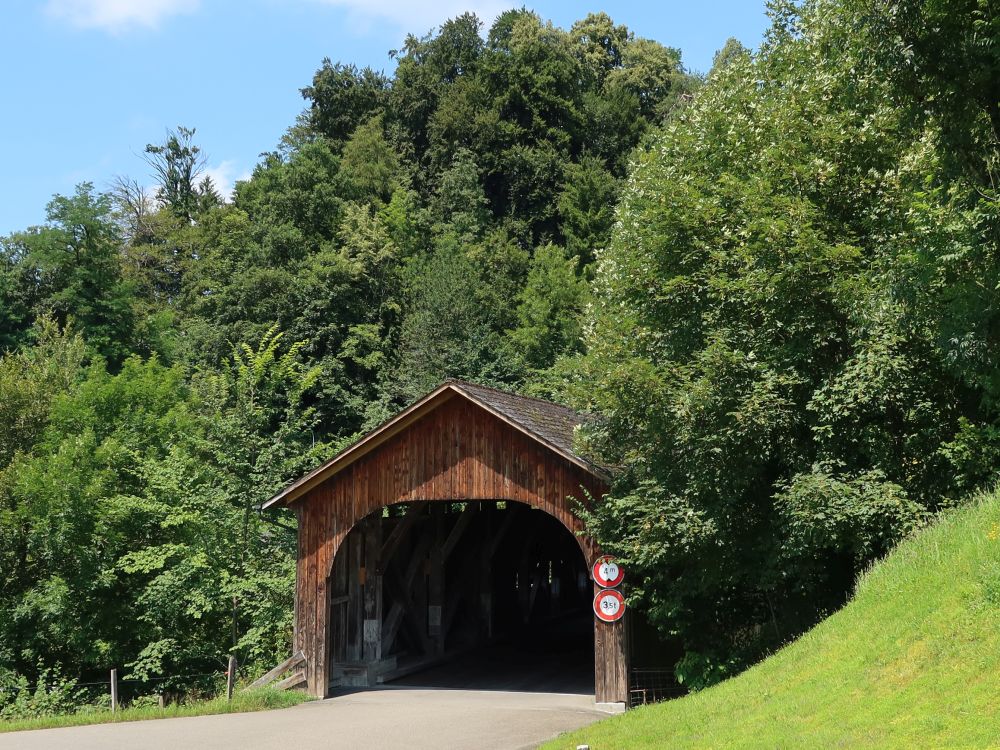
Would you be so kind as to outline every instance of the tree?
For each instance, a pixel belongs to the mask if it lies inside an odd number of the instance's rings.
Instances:
[[[157,195],[158,200],[176,216],[192,223],[205,207],[215,205],[218,201],[210,180],[198,182],[204,171],[206,161],[199,147],[194,144],[195,129],[179,126],[176,131],[168,131],[166,140],[161,144],[147,144],[145,151],[147,164],[152,168],[159,185]]]
[[[400,182],[400,164],[397,155],[384,137],[381,119],[376,117],[359,125],[343,148],[339,175],[344,184],[343,193],[345,198],[362,203],[384,204],[390,200],[393,192]]]
[[[730,37],[726,42],[722,48],[717,51],[713,57],[712,71],[720,70],[735,61],[743,59],[752,53],[735,37]]]
[[[0,392],[12,397],[12,405],[31,399],[30,419],[8,436],[16,443],[16,453],[1,453],[0,506],[0,605],[9,616],[0,620],[0,655],[20,674],[32,674],[40,661],[74,674],[102,674],[109,663],[128,666],[130,680],[168,679],[167,685],[195,687],[200,680],[174,676],[218,672],[232,651],[259,673],[285,656],[290,645],[291,596],[294,577],[294,536],[285,529],[266,525],[254,509],[274,490],[326,451],[312,440],[313,413],[301,403],[319,372],[300,363],[300,344],[285,347],[274,329],[257,346],[238,345],[220,371],[189,374],[181,367],[131,357],[115,375],[98,362],[84,371],[79,365],[83,347],[77,336],[56,333],[46,322],[38,349],[30,355],[0,359]],[[201,679],[201,689],[211,688],[211,680]]]
[[[312,128],[335,144],[343,144],[362,123],[370,119],[381,111],[387,94],[388,82],[384,75],[369,68],[359,69],[353,65],[331,64],[330,59],[324,59],[321,68],[314,74],[312,85],[301,89],[302,97],[310,101],[309,121]]]
[[[663,633],[675,634],[686,654],[676,667],[681,678],[696,686],[716,681],[797,634],[844,601],[858,572],[934,513],[995,478],[998,414],[993,389],[998,358],[993,331],[996,281],[994,196],[952,165],[951,125],[927,113],[925,102],[937,99],[929,79],[901,89],[887,71],[907,68],[909,51],[884,29],[923,4],[846,3],[775,4],[773,25],[758,55],[728,54],[690,105],[674,116],[635,160],[608,247],[598,251],[593,302],[585,323],[587,354],[565,369],[565,392],[600,414],[586,441],[622,470],[609,497],[595,507],[589,526],[605,548],[620,555],[641,580],[633,593]],[[965,65],[978,57],[964,18],[948,46]],[[980,133],[972,117],[965,133]]]
[[[574,23],[569,32],[582,67],[593,80],[596,87],[601,88],[610,72],[622,66],[624,50],[634,37],[624,25],[615,25],[612,19],[605,13],[590,13],[585,18]]]
[[[605,170],[602,163],[593,157],[584,157],[579,164],[570,164],[566,170],[564,187],[559,197],[557,206],[561,221],[560,228],[565,240],[567,255],[576,258],[580,269],[587,267],[593,262],[596,251],[605,246],[609,239],[614,217],[614,209],[619,187],[617,180]]]
[[[112,181],[110,194],[114,203],[122,237],[127,243],[134,244],[149,243],[155,239],[155,230],[153,226],[154,202],[147,190],[137,179],[117,175]]]
[[[462,242],[471,243],[481,238],[489,225],[489,205],[480,181],[480,171],[472,153],[465,149],[460,149],[456,154],[450,168],[441,175],[440,184],[432,205],[438,218],[437,231],[443,231],[447,228],[454,232]]]
[[[401,326],[399,349],[399,363],[395,370],[395,382],[391,387],[391,396],[400,403],[407,403],[430,391],[446,378],[452,377],[494,383],[504,374],[502,350],[499,339],[490,326],[488,311],[484,310],[477,299],[479,274],[454,234],[447,234],[438,240],[434,254],[416,266],[413,283],[414,297]]]
[[[8,237],[3,244],[3,254],[8,259],[7,284],[14,286],[8,293],[19,302],[22,310],[20,325],[31,325],[26,314],[30,311],[31,318],[49,313],[64,327],[71,319],[92,348],[115,364],[120,363],[128,353],[135,327],[131,287],[123,278],[119,251],[121,243],[112,215],[112,204],[109,195],[95,193],[91,183],[81,183],[72,197],[55,196],[47,207],[47,224]]]
[[[540,370],[551,367],[558,357],[579,352],[582,334],[581,317],[588,294],[587,284],[577,273],[577,259],[566,255],[562,248],[550,244],[536,250],[528,273],[527,282],[520,296],[517,311],[519,326],[510,332],[513,350],[519,352],[529,367]]]

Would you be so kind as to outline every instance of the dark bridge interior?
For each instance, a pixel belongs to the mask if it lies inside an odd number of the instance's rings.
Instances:
[[[517,502],[465,502],[427,502],[393,506],[369,515],[351,530],[334,560],[330,583],[330,684],[332,689],[381,685],[593,693],[594,669],[592,586],[579,542],[555,517]]]

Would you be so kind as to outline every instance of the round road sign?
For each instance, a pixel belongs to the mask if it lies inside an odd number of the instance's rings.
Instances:
[[[606,589],[599,592],[595,597],[593,605],[595,614],[599,620],[610,623],[619,620],[624,614],[626,606],[624,598],[619,591],[612,589]]]
[[[594,562],[593,569],[593,577],[596,583],[603,588],[612,588],[618,586],[622,581],[624,577],[624,572],[612,556],[605,555],[599,558]]]

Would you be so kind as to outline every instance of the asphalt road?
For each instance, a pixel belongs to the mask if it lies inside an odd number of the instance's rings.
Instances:
[[[564,731],[575,729],[607,716],[594,708],[593,695],[505,691],[396,688],[358,692],[272,711],[133,722],[0,734],[0,750],[201,750],[257,750],[270,749],[331,750],[363,748],[367,750],[517,750],[534,747]]]

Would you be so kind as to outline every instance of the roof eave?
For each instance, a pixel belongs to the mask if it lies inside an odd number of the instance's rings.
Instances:
[[[326,479],[328,472],[338,466],[342,468],[358,459],[399,432],[413,420],[419,417],[429,404],[447,391],[457,392],[452,383],[446,382],[381,425],[363,436],[359,440],[330,459],[290,484],[277,494],[262,504],[261,509],[266,510],[280,503],[289,504]]]

